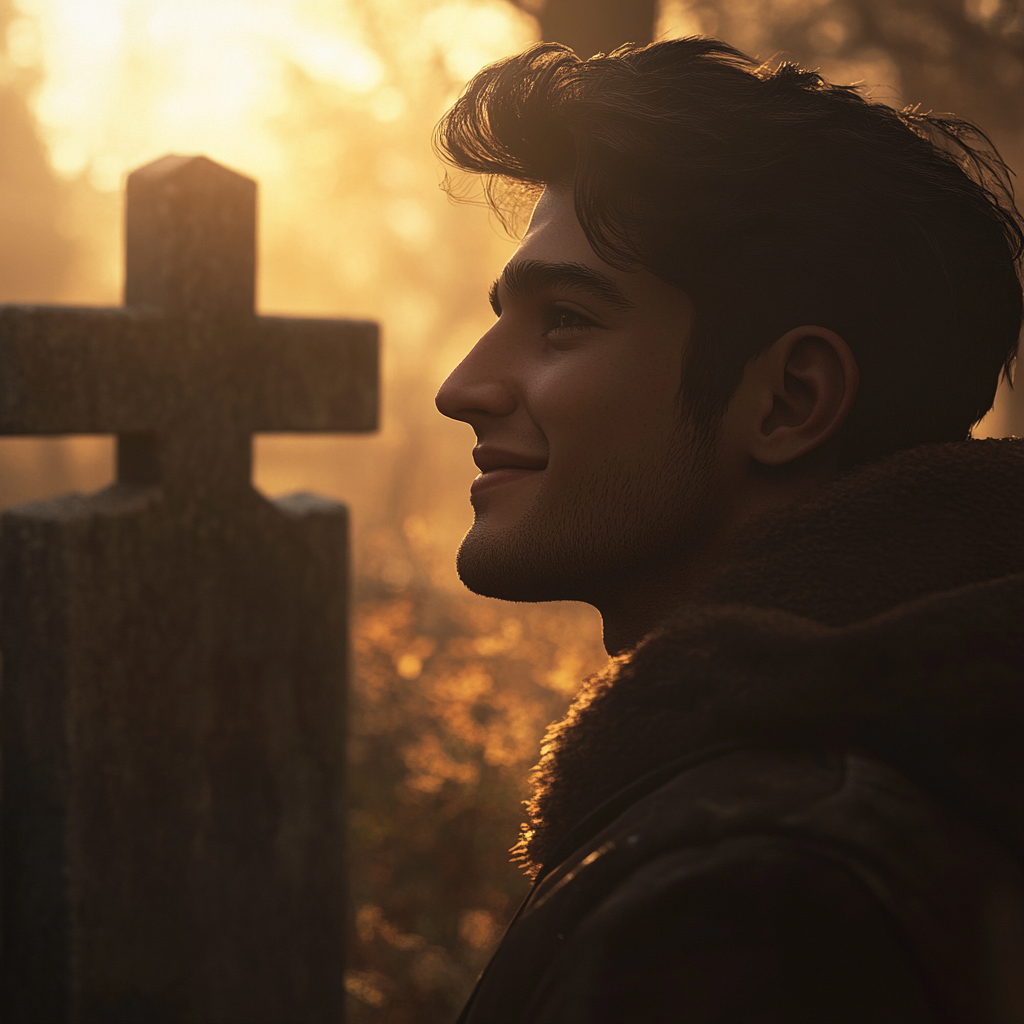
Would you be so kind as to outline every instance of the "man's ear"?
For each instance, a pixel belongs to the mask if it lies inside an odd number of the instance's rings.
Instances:
[[[857,394],[859,379],[857,363],[844,339],[833,331],[815,326],[804,326],[789,331],[748,365],[741,387],[747,390],[748,407],[754,415],[748,422],[750,454],[758,462],[767,466],[783,466],[821,447],[837,433],[848,418]]]

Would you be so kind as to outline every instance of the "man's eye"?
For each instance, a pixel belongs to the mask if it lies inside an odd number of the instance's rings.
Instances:
[[[586,316],[573,310],[555,307],[551,310],[548,329],[546,333],[550,336],[564,333],[568,333],[593,326],[593,322]]]

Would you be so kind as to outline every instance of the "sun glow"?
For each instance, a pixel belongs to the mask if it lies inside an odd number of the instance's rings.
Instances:
[[[19,0],[20,18],[11,24],[8,35],[12,57],[21,64],[38,63],[44,80],[33,104],[57,170],[70,178],[84,173],[101,190],[117,189],[128,170],[167,151],[201,152],[260,176],[280,174],[289,164],[276,123],[290,112],[296,75],[333,92],[338,106],[368,108],[382,121],[395,120],[405,110],[404,91],[411,84],[398,66],[413,40],[421,60],[413,60],[413,78],[425,59],[439,56],[455,78],[465,79],[482,65],[527,40],[527,22],[506,4],[461,2],[429,4],[398,0],[370,5],[322,0],[31,0]],[[402,24],[404,43],[388,33],[389,23]]]
[[[288,162],[274,121],[288,116],[295,75],[334,91],[340,105],[368,104],[381,120],[394,120],[403,110],[401,83],[370,40],[371,19],[379,30],[396,18],[424,51],[435,50],[456,77],[465,78],[524,39],[524,20],[505,4],[453,3],[429,5],[409,0],[377,4],[370,19],[366,5],[309,0],[19,0],[20,16],[7,31],[11,54],[21,64],[37,62],[45,78],[35,100],[36,115],[48,141],[54,169],[70,177],[86,174],[98,189],[117,189],[128,170],[166,152],[202,153],[260,175],[281,173]],[[418,21],[421,32],[408,31]]]

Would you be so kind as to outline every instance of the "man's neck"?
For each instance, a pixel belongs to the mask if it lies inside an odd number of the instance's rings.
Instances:
[[[660,625],[674,610],[687,602],[698,588],[700,582],[713,568],[715,563],[711,561],[702,565],[692,564],[686,568],[674,567],[657,577],[649,576],[640,584],[623,586],[614,597],[597,605],[603,620],[603,643],[609,655],[615,656],[627,653],[638,645],[649,633]]]
[[[706,533],[702,543],[688,545],[687,550],[668,555],[657,565],[630,579],[623,580],[600,599],[590,601],[602,613],[604,646],[611,657],[628,653],[682,605],[692,600],[705,581],[735,546],[737,536],[755,520],[764,514],[798,504],[818,494],[836,478],[837,470],[834,460],[819,460],[804,467],[801,472],[789,475],[756,471],[751,475],[750,485],[742,490],[742,499],[733,503],[728,511],[721,510],[716,517],[717,525]]]

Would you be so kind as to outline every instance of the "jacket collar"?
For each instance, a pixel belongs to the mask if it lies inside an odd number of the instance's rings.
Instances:
[[[851,743],[872,752],[983,821],[1015,849],[1024,852],[1024,671],[1024,543],[1019,524],[1024,508],[1024,442],[1013,440],[930,446],[906,452],[843,478],[814,501],[753,523],[698,597],[630,655],[589,681],[563,721],[551,726],[535,776],[529,824],[516,851],[531,871],[552,859],[587,815],[617,807],[645,779],[656,778],[711,746],[782,741]]]

